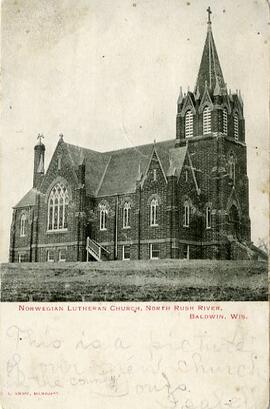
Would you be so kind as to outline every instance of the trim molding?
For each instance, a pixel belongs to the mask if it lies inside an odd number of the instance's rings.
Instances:
[[[149,239],[141,240],[140,242],[141,244],[162,243],[168,243],[172,242],[173,246],[177,246],[177,244],[187,244],[200,246],[204,246],[219,245],[228,243],[225,241],[204,241],[200,242],[200,241],[185,240],[181,240],[174,238],[167,238],[163,239]],[[118,241],[118,245],[138,245],[138,240],[128,240],[126,241]],[[99,244],[103,246],[114,246],[114,242],[112,241],[110,242],[100,242]]]

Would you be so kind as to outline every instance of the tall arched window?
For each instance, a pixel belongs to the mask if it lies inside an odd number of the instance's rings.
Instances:
[[[67,219],[68,211],[69,197],[67,187],[62,183],[57,183],[53,188],[49,196],[48,203],[48,230],[52,231],[59,230],[67,229]]]
[[[158,201],[155,197],[154,199],[152,199],[150,207],[150,224],[151,226],[155,226],[158,225]]]
[[[130,226],[130,216],[131,206],[130,202],[126,202],[124,203],[123,212],[123,228],[129,228]]]
[[[228,113],[227,108],[224,108],[223,111],[223,132],[226,136],[228,133]]]
[[[193,115],[191,110],[188,110],[185,115],[185,137],[188,138],[193,136]]]
[[[26,215],[24,214],[22,214],[20,221],[20,236],[23,237],[26,235]]]
[[[210,229],[211,227],[211,208],[212,207],[208,206],[206,208],[206,229]]]
[[[207,106],[206,106],[203,111],[203,135],[209,134],[211,131],[211,111],[209,107]]]
[[[107,230],[107,224],[108,214],[108,210],[106,206],[107,205],[100,205],[100,230]]]
[[[235,159],[233,154],[230,154],[229,161],[229,174],[230,180],[231,178],[234,184],[235,182]]]
[[[190,217],[190,208],[189,203],[185,202],[184,207],[184,227],[189,227]]]
[[[233,117],[234,125],[234,137],[237,141],[238,140],[239,134],[239,118],[237,113],[234,113]]]

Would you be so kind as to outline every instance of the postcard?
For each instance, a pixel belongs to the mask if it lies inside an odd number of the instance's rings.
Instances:
[[[150,409],[266,409],[269,404],[269,340],[268,255],[269,211],[268,207],[269,97],[269,2],[261,0],[213,1],[155,0],[57,0],[3,0],[1,6],[2,128],[0,185],[1,237],[0,248],[1,268],[0,339],[1,351],[0,406],[6,409],[70,409],[141,408]]]

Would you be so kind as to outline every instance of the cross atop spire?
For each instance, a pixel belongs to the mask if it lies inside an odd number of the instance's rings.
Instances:
[[[208,24],[211,24],[211,16],[212,12],[210,6],[209,6],[206,11],[207,11],[208,15]]]
[[[44,138],[43,134],[38,133],[37,140],[38,138],[39,144],[40,146],[42,143],[42,139],[44,139]]]

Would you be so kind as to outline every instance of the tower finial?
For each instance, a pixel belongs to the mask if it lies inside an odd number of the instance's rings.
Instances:
[[[42,139],[44,139],[44,138],[43,134],[39,133],[38,134],[37,138],[39,141],[39,145],[43,144],[42,143]]]
[[[208,17],[208,24],[211,24],[211,16],[212,12],[210,7],[209,5],[207,9]]]
[[[178,105],[180,105],[183,99],[183,97],[182,86],[180,87],[179,96],[177,102]]]

